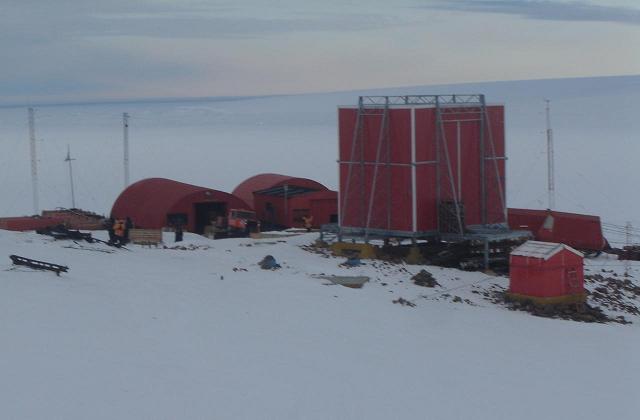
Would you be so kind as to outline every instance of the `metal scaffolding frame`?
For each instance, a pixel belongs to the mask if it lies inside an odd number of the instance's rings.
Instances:
[[[341,215],[345,214],[353,182],[354,170],[358,170],[360,177],[360,224],[364,228],[339,227],[341,233],[364,237],[367,242],[370,237],[401,236],[410,237],[414,239],[435,236],[441,237],[444,233],[449,239],[457,236],[462,240],[465,236],[466,230],[461,199],[461,193],[455,184],[444,125],[448,122],[479,121],[480,125],[479,147],[480,151],[480,196],[482,225],[487,225],[487,196],[488,190],[486,160],[493,160],[498,194],[506,219],[506,202],[496,154],[489,116],[487,112],[484,94],[479,94],[447,95],[362,96],[359,97],[349,160],[343,160],[338,163],[348,165],[346,182],[341,209]],[[417,162],[415,156],[415,132],[412,132],[412,163],[391,163],[391,140],[389,134],[390,125],[389,110],[395,106],[408,106],[433,106],[436,110],[436,161]],[[413,230],[410,234],[391,230],[391,201],[392,189],[390,168],[394,166],[408,166],[412,168]],[[415,223],[416,203],[416,166],[423,164],[436,164],[436,191],[438,226],[438,232],[418,232]],[[387,199],[386,214],[388,235],[385,235],[385,229],[371,228],[371,223],[381,166],[387,168]],[[368,117],[381,118],[375,162],[364,162],[364,133],[365,121]],[[455,231],[445,232],[440,211],[446,201],[452,205],[456,222]],[[367,165],[374,166],[373,181],[368,202],[366,202],[365,169]],[[445,199],[443,188],[443,179],[450,195],[449,200]],[[449,118],[454,114],[458,116],[465,115],[464,119],[453,120]],[[415,115],[412,111],[412,127]]]

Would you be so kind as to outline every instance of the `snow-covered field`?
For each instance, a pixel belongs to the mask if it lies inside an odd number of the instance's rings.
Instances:
[[[100,244],[76,244],[28,233],[0,232],[0,338],[0,418],[13,419],[474,419],[637,419],[640,414],[639,386],[640,317],[625,315],[633,324],[597,324],[536,317],[524,312],[512,311],[483,297],[483,293],[506,287],[507,278],[433,267],[397,265],[368,261],[358,268],[339,267],[344,260],[301,249],[316,239],[316,234],[266,239],[233,239],[214,241],[188,234],[181,250],[130,246],[130,250],[115,250]],[[10,265],[9,253],[70,266],[62,276]],[[623,263],[604,256],[587,262],[588,273],[620,277],[624,269]],[[359,290],[331,284],[318,275],[368,275],[372,280]],[[426,267],[443,287],[427,288],[414,285],[409,278]],[[264,271],[256,263],[269,253],[283,266],[279,271]],[[638,285],[640,263],[630,263],[631,280]],[[416,304],[412,307],[392,303],[400,297]],[[167,247],[175,245],[167,235]]]

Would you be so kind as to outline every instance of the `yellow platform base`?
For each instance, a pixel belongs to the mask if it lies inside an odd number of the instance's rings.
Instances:
[[[420,265],[425,264],[425,260],[418,247],[414,246],[412,247],[411,247],[408,254],[406,258],[406,262],[407,264],[416,265]]]
[[[376,251],[377,247],[369,244],[359,243],[355,243],[337,242],[331,245],[331,250],[335,256],[356,257],[363,259],[374,259],[377,255]]]
[[[553,297],[539,297],[524,295],[508,292],[507,291],[506,296],[508,299],[520,301],[525,302],[531,302],[537,305],[558,305],[581,304],[586,302],[586,293],[582,293],[573,295],[569,295]]]

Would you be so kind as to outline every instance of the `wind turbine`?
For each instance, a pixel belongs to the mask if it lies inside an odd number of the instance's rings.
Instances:
[[[70,186],[71,190],[72,208],[76,208],[75,202],[74,185],[73,178],[72,165],[72,161],[77,159],[71,158],[70,150],[70,146],[68,145],[67,155],[64,161],[69,163],[68,164],[69,168]]]

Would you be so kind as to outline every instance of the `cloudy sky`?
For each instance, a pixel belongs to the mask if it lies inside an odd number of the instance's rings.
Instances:
[[[502,80],[640,74],[640,2],[636,0],[459,0],[449,1],[427,0],[264,0],[0,0],[0,104],[48,103],[112,99],[202,96],[226,96],[333,91],[349,89]]]

